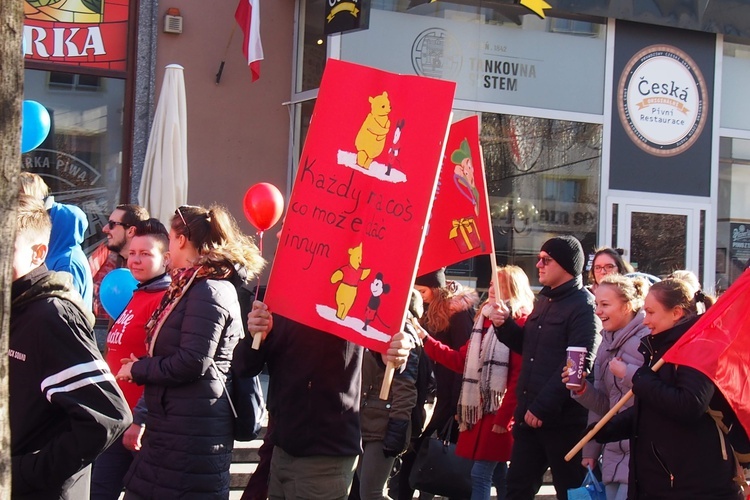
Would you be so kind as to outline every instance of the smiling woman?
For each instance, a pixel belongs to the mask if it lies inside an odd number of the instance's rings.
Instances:
[[[630,493],[633,498],[657,497],[667,499],[704,498],[735,500],[740,497],[740,488],[734,480],[737,464],[733,453],[724,453],[726,442],[709,410],[723,420],[722,425],[732,427],[736,418],[722,395],[707,376],[688,366],[666,363],[655,373],[651,368],[697,320],[696,296],[683,281],[675,279],[667,279],[653,285],[646,298],[644,323],[652,332],[643,339],[641,351],[646,361],[644,366],[636,370],[632,378],[635,397],[633,406],[615,416],[596,436],[596,440],[609,442],[629,438],[631,454],[630,461],[631,485],[638,490]]]
[[[589,410],[588,422],[593,422],[615,405],[632,386],[631,380],[634,373],[643,363],[643,357],[638,351],[641,339],[650,332],[643,323],[644,313],[640,310],[649,287],[647,280],[640,278],[631,279],[618,274],[611,274],[602,278],[596,290],[596,313],[602,322],[601,341],[594,364],[594,384],[586,380],[580,390],[572,392],[573,399]],[[603,447],[596,443],[590,443],[584,447],[582,465],[594,467],[600,455],[602,459],[601,470],[608,498],[625,498],[627,494],[629,450],[627,441],[607,444]],[[567,382],[567,369],[563,373],[563,383]],[[633,405],[631,400],[621,411]]]

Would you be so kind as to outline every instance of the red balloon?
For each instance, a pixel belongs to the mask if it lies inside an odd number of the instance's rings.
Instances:
[[[270,228],[276,224],[282,215],[284,207],[284,201],[282,193],[272,184],[263,182],[254,185],[249,188],[244,197],[243,206],[245,215],[249,222],[260,231],[264,231]]]

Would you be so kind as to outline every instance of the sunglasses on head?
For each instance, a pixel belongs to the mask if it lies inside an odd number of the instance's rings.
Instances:
[[[181,212],[182,207],[178,207],[175,212],[180,218],[186,229],[187,233],[187,237],[190,242],[191,239],[191,233],[190,228]]]

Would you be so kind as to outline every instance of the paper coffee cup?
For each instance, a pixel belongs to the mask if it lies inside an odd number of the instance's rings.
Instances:
[[[585,347],[571,346],[567,347],[567,356],[566,367],[568,368],[569,380],[566,384],[566,387],[570,389],[580,389],[583,384],[583,375],[587,351]]]

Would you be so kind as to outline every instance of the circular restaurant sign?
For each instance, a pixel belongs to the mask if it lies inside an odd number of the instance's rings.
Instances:
[[[617,95],[620,120],[629,137],[638,147],[652,155],[666,157],[677,155],[689,149],[699,137],[706,122],[708,100],[705,80],[700,70],[689,55],[673,46],[663,45],[653,45],[645,48],[632,57],[625,67],[619,82]]]

